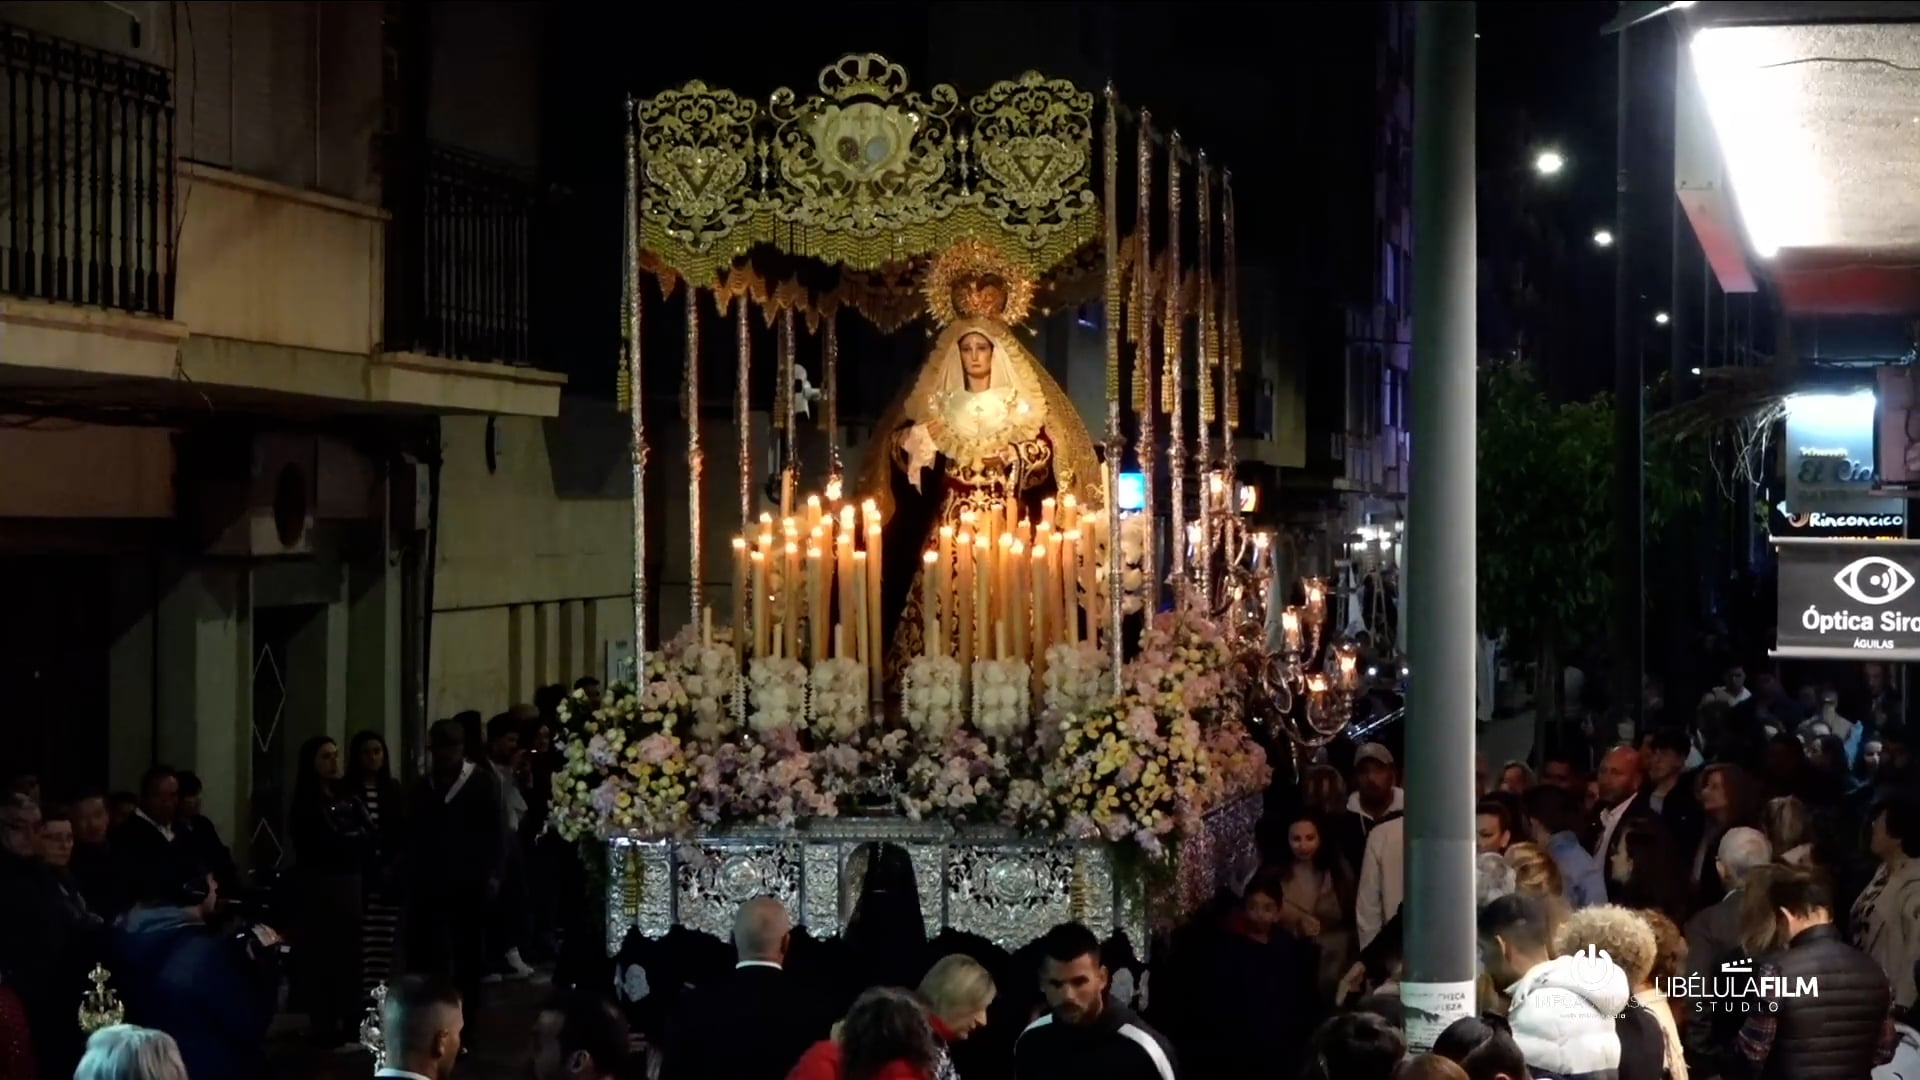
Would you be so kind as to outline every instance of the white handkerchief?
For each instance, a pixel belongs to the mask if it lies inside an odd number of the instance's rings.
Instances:
[[[907,471],[909,480],[917,492],[921,489],[921,476],[923,470],[932,466],[937,452],[933,439],[924,425],[916,424],[909,429],[903,443],[903,448],[907,456]]]

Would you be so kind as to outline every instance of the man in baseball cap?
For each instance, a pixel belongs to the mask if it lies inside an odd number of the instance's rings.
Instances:
[[[1404,791],[1395,784],[1397,776],[1393,754],[1381,743],[1371,742],[1360,745],[1355,754],[1355,789],[1349,801],[1348,811],[1359,820],[1365,839],[1356,898],[1356,926],[1360,943],[1364,948],[1397,911],[1404,896],[1403,858],[1404,848]]]

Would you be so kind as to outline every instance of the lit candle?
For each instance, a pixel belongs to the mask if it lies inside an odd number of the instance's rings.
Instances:
[[[1360,684],[1357,655],[1349,646],[1342,646],[1337,653],[1337,663],[1340,689],[1351,692],[1358,691]]]
[[[1268,553],[1269,536],[1264,533],[1256,533],[1251,538],[1251,569],[1257,572],[1261,569],[1262,563]]]
[[[1060,498],[1060,520],[1058,526],[1063,531],[1079,528],[1078,505],[1076,496],[1070,492]]]
[[[941,617],[940,624],[944,634],[941,644],[942,656],[954,640],[954,614],[956,607],[952,593],[952,578],[955,562],[954,546],[955,530],[951,525],[943,525],[937,530],[938,544],[938,558],[936,566],[936,594],[939,600]]]
[[[983,653],[987,650],[991,636],[991,618],[990,585],[992,578],[991,567],[994,548],[986,534],[980,533],[973,536],[972,568],[974,579],[971,609],[978,649]]]
[[[1049,588],[1048,569],[1048,549],[1043,545],[1037,543],[1031,550],[1030,567],[1032,622],[1032,642],[1031,653],[1036,673],[1040,670],[1045,654],[1050,642],[1049,595],[1057,595],[1057,591]]]
[[[938,556],[937,551],[929,550],[923,556],[922,586],[923,644],[924,655],[933,656],[940,655],[940,644],[937,597],[936,592],[936,567]]]
[[[1030,570],[1030,562],[1025,545],[1016,537],[1009,548],[1006,572],[1006,584],[1008,611],[1007,620],[1011,628],[1013,656],[1022,659],[1029,659],[1030,632],[1028,605],[1029,589],[1023,579]]]
[[[748,547],[745,537],[737,536],[732,539],[734,562],[734,588],[732,620],[732,638],[736,661],[743,660],[746,654],[746,638],[747,628],[746,611],[748,588],[750,578],[747,559]]]
[[[871,674],[871,693],[877,697],[882,691],[884,677],[884,667],[887,645],[883,638],[880,604],[882,593],[882,533],[874,503],[870,500],[866,503],[868,522],[865,547],[866,601],[864,608],[868,625],[869,662]]]
[[[993,622],[998,623],[1012,623],[1012,605],[1008,591],[1015,587],[1010,566],[1014,560],[1014,533],[1002,531],[1000,542],[993,552]]]
[[[800,550],[797,541],[789,539],[785,545],[785,554],[780,601],[782,617],[782,656],[799,658],[799,618],[800,614],[802,581],[800,565]]]
[[[767,656],[770,652],[767,635],[767,606],[768,598],[766,557],[763,548],[750,552],[752,579],[752,629],[753,653],[757,656]]]
[[[1051,529],[1055,522],[1056,500],[1050,496],[1041,501],[1041,526]]]
[[[809,531],[817,529],[821,521],[822,507],[821,500],[818,495],[808,495],[806,502],[806,524]]]
[[[815,542],[807,549],[807,614],[809,646],[808,662],[816,664],[825,659],[828,640],[828,622],[825,610],[825,583],[821,548],[817,547],[818,537],[816,533]]]
[[[977,548],[971,533],[961,532],[956,535],[955,555],[956,559],[955,613],[958,641],[958,658],[961,664],[963,693],[970,681],[966,676],[971,672],[974,646],[974,554]]]
[[[1058,569],[1058,578],[1062,592],[1061,601],[1063,640],[1069,644],[1077,644],[1080,639],[1080,629],[1077,597],[1080,569],[1078,549],[1081,534],[1077,528],[1069,528],[1062,537]]]
[[[867,588],[866,561],[868,557],[866,551],[856,551],[853,556],[853,582],[855,622],[855,645],[858,658],[866,665],[871,685],[879,685],[875,676],[876,666],[876,655],[870,635],[870,626],[866,616],[867,606]]]
[[[1282,611],[1281,618],[1284,651],[1288,653],[1298,653],[1301,648],[1301,630],[1299,609],[1289,606]]]
[[[864,618],[856,613],[860,610],[855,603],[853,579],[854,569],[854,509],[850,506],[842,508],[838,517],[839,528],[835,536],[835,579],[837,583],[837,623],[842,624]],[[856,631],[855,635],[856,646],[861,635]]]

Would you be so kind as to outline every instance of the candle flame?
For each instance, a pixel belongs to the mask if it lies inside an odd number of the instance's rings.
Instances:
[[[1055,506],[1057,501],[1051,497],[1047,497],[1042,500],[1041,504],[1043,508]]]
[[[944,538],[949,538],[953,536],[955,532],[954,527],[950,525],[942,525],[939,529],[940,536]]]
[[[1008,548],[1017,542],[1011,533],[1001,533],[998,541],[998,545],[1003,548]]]
[[[764,560],[763,552],[757,550],[749,552],[749,558],[755,562],[760,562]]]
[[[789,540],[785,545],[786,554],[790,556],[797,555],[799,549],[796,542]]]
[[[825,495],[828,500],[836,502],[840,501],[842,497],[842,481],[838,476],[829,480],[825,488]]]
[[[1071,509],[1077,507],[1077,498],[1074,494],[1068,493],[1062,497],[1061,505]]]
[[[959,545],[970,545],[972,542],[972,537],[970,533],[964,531],[957,534],[956,540]]]
[[[1046,554],[1046,548],[1042,545],[1036,544],[1031,551],[1031,556],[1037,560],[1044,558]]]
[[[992,543],[989,536],[984,533],[974,535],[973,542],[977,548],[989,548]]]
[[[854,508],[850,506],[842,507],[840,515],[841,527],[844,530],[852,530],[855,515]]]
[[[819,548],[810,546],[807,551],[808,558],[816,560],[821,557],[821,551]]]
[[[743,551],[747,546],[747,542],[745,538],[741,536],[736,536],[732,538],[732,545],[735,551]]]
[[[1080,530],[1077,528],[1066,530],[1064,537],[1068,541],[1072,541],[1077,542],[1081,536]]]
[[[934,564],[938,561],[938,557],[937,552],[930,550],[923,554],[923,561],[930,566]]]
[[[759,515],[759,520],[764,530],[770,528],[773,521],[773,516],[768,512],[764,512]]]
[[[817,509],[821,503],[821,498],[817,495],[809,495],[807,499],[807,504],[810,509]]]
[[[856,563],[864,562],[867,558],[867,552],[864,550],[856,550],[853,554],[853,558]]]
[[[1025,548],[1024,544],[1018,539],[1014,538],[1011,544],[1010,553],[1016,557],[1023,555]]]

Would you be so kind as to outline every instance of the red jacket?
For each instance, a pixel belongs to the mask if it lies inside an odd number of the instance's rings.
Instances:
[[[842,1080],[843,1075],[840,1045],[832,1040],[825,1040],[817,1043],[804,1054],[788,1076],[788,1080]],[[930,1080],[925,1074],[905,1060],[890,1062],[875,1076],[873,1080]]]

